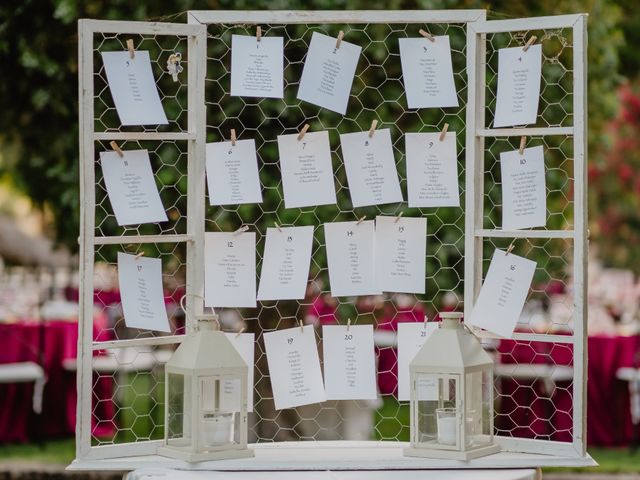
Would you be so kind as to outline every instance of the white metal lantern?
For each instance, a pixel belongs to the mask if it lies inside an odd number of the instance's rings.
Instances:
[[[433,332],[410,364],[411,445],[404,452],[406,456],[467,460],[498,452],[501,448],[493,441],[493,361],[473,334],[465,329],[460,320],[463,314],[455,312],[441,313],[442,322],[439,329]]]
[[[158,454],[191,462],[253,456],[253,451],[247,448],[247,406],[248,390],[247,379],[248,367],[224,333],[220,331],[217,316],[213,315],[205,319],[199,319],[195,333],[189,334],[175,351],[165,368],[165,434],[163,446],[158,448]]]

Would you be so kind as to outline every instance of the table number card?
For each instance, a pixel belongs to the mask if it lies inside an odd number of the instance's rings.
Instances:
[[[254,351],[255,333],[244,333],[240,334],[227,331],[226,336],[236,349],[248,367],[248,377],[247,382],[248,388],[247,411],[252,412],[254,408]],[[223,383],[221,399],[221,409],[224,411],[240,411],[240,382],[237,380],[227,380]]]
[[[340,42],[340,47],[336,48],[337,39],[317,32],[313,32],[302,73],[297,98],[341,114],[345,114],[357,64],[362,47],[344,41]]]
[[[460,195],[459,191],[456,132],[448,131],[441,142],[439,132],[433,133],[405,133],[408,195],[408,204],[410,208],[449,207],[460,207]]]
[[[500,157],[502,186],[502,229],[520,229],[534,227],[542,227],[546,225],[546,192],[545,171],[543,147],[539,146],[531,148],[525,148],[521,156],[518,150],[501,153]]]
[[[235,205],[251,203],[262,203],[262,198],[255,144],[253,139],[237,140],[234,147],[231,142],[219,142],[206,144],[206,171],[210,205]]]
[[[408,401],[410,398],[410,372],[409,367],[410,363],[429,337],[438,327],[438,323],[434,322],[402,322],[398,324],[398,331],[397,335],[398,343],[398,401]]]
[[[345,134],[340,135],[341,146],[353,207],[359,207],[400,202],[403,200],[394,158],[389,128],[375,131],[373,137],[369,137],[368,131]]]
[[[205,305],[213,307],[227,307],[231,308],[256,307],[256,232],[235,233],[231,232],[207,232],[205,236]]]
[[[541,44],[533,45],[525,52],[523,47],[505,48],[499,50],[498,65],[498,82],[496,108],[493,126],[497,127],[514,126],[532,124],[536,124],[540,93],[542,50]]]
[[[123,313],[126,326],[130,328],[137,328],[167,332],[171,332],[165,306],[162,281],[162,260],[155,258],[147,258],[118,252],[118,277]]]
[[[399,38],[400,55],[403,77],[409,108],[438,108],[455,107],[459,105],[454,81],[449,36],[434,36],[432,41],[426,38]]]
[[[109,87],[122,126],[149,125],[165,125],[169,123],[161,103],[153,75],[148,51],[136,51],[133,60],[127,50],[119,52],[101,52],[102,58]]]
[[[354,400],[377,399],[373,329],[372,325],[340,326],[323,326],[323,355],[325,386],[327,400]]]
[[[261,36],[259,40],[256,36],[232,35],[231,64],[231,96],[267,98],[283,98],[283,37],[269,37]]]
[[[304,299],[306,293],[311,257],[314,226],[304,226],[303,227],[271,228],[267,229],[263,261],[257,300],[289,300]]]
[[[425,217],[414,218],[402,217],[378,216],[376,220],[375,243],[375,269],[376,287],[383,292],[425,293],[426,233],[427,226]]]
[[[521,314],[536,268],[535,262],[519,256],[496,249],[480,292],[469,319],[465,320],[467,324],[476,326],[506,338],[510,338]]]
[[[337,222],[324,224],[325,238],[331,295],[335,297],[373,295],[382,293],[375,287],[374,274],[374,252],[375,230],[373,220],[359,222]]]
[[[324,402],[326,399],[314,330],[312,326],[306,326],[302,328],[298,327],[265,333],[264,340],[276,411],[314,403]]]
[[[155,181],[147,150],[122,150],[123,158],[116,151],[106,151],[100,152],[100,161],[108,196],[114,212],[117,222],[119,226],[167,221],[167,216],[161,201]]]
[[[320,205],[336,204],[336,198],[331,158],[329,136],[327,131],[306,133],[302,139],[298,140],[298,134],[278,136],[278,145],[285,203],[285,208],[295,208]]]

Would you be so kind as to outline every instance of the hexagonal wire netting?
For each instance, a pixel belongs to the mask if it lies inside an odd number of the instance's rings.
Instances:
[[[264,200],[262,204],[206,208],[206,231],[232,231],[245,224],[257,233],[258,275],[261,265],[267,226],[315,226],[308,296],[302,301],[261,302],[257,309],[224,309],[219,312],[227,329],[236,330],[242,327],[256,334],[255,411],[250,416],[250,441],[355,439],[409,440],[408,402],[397,402],[397,347],[377,344],[379,401],[333,401],[280,411],[274,409],[262,333],[296,325],[299,320],[316,325],[336,323],[373,324],[376,330],[395,331],[399,322],[433,319],[441,309],[462,308],[464,273],[464,208],[408,209],[404,203],[354,209],[351,205],[338,134],[368,129],[375,118],[379,128],[390,128],[401,187],[406,199],[406,175],[403,133],[440,131],[446,122],[457,136],[459,178],[464,206],[466,83],[466,26],[462,24],[429,24],[430,33],[450,36],[454,74],[460,107],[444,109],[409,109],[406,105],[397,38],[418,36],[418,24],[306,25],[262,25],[263,35],[284,37],[285,99],[230,97],[231,34],[255,35],[255,26],[216,24],[208,25],[206,95],[207,142],[227,140],[233,127],[241,139],[255,138]],[[94,35],[95,130],[99,132],[187,132],[187,70],[175,84],[166,72],[166,61],[171,52],[182,51],[184,63],[197,60],[187,58],[186,37],[155,35]],[[160,335],[124,327],[119,300],[111,298],[117,251],[140,253],[162,259],[172,333],[184,333],[184,317],[175,304],[184,291],[186,268],[184,243],[126,244],[127,235],[154,234],[182,234],[186,232],[187,150],[185,141],[127,141],[120,144],[123,149],[147,148],[169,222],[131,227],[117,227],[96,157],[96,236],[123,236],[121,245],[96,245],[95,299],[107,316],[94,324],[94,338],[118,340]],[[322,227],[323,223],[399,214],[427,217],[426,295],[382,295],[377,297],[330,298]],[[572,350],[570,344],[506,340],[487,342],[506,371],[496,375],[496,431],[499,435],[572,441]],[[163,364],[174,345],[114,348],[94,358],[92,445],[100,445],[163,438]],[[539,263],[528,303],[517,328],[523,332],[571,334],[571,240],[561,239],[520,239],[513,250]],[[298,132],[308,122],[312,131],[329,131],[338,202],[336,206],[284,209],[276,136]],[[487,126],[495,106],[498,48],[521,45],[533,33],[543,42],[543,78],[538,126],[570,126],[572,121],[572,42],[570,29],[487,35]],[[120,127],[98,52],[125,49],[126,38],[134,38],[136,50],[149,50],[154,75],[170,124],[164,127]],[[313,30],[335,37],[341,29],[347,41],[363,46],[345,116],[296,100],[298,83]],[[548,229],[573,228],[573,146],[569,137],[547,136],[528,139],[528,146],[544,145],[547,174]],[[484,228],[500,229],[501,200],[499,152],[518,148],[519,137],[488,138],[485,147]],[[516,368],[543,364],[561,376],[522,378],[512,374]],[[506,248],[512,239],[484,238],[484,272],[495,247]],[[111,149],[106,142],[96,142],[96,151]],[[321,328],[315,330],[322,350]]]

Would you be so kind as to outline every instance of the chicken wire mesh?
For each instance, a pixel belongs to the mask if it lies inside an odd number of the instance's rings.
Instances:
[[[394,333],[399,322],[435,319],[439,311],[463,308],[465,208],[409,209],[404,203],[353,209],[339,145],[339,134],[368,129],[375,118],[379,128],[390,128],[399,178],[405,199],[407,186],[403,133],[440,131],[447,122],[450,132],[456,132],[461,201],[464,206],[465,150],[465,124],[467,91],[466,24],[429,24],[431,34],[450,36],[454,76],[460,108],[410,110],[406,105],[397,38],[418,36],[419,24],[262,25],[263,35],[284,37],[285,99],[257,99],[230,96],[231,34],[255,35],[255,26],[222,24],[208,25],[206,95],[207,142],[224,141],[235,128],[239,139],[255,139],[264,203],[217,207],[206,206],[206,231],[232,231],[245,224],[257,233],[258,274],[261,267],[266,231],[276,223],[286,226],[315,226],[310,277],[306,299],[297,301],[260,302],[257,309],[223,309],[219,312],[226,330],[246,329],[256,334],[255,409],[250,416],[250,442],[267,442],[291,440],[369,440],[406,441],[409,437],[409,403],[397,401],[397,347],[385,333]],[[163,260],[164,284],[173,334],[184,333],[184,314],[175,305],[185,290],[186,250],[184,243],[128,244],[126,236],[187,233],[187,141],[143,141],[119,142],[122,149],[148,149],[160,195],[169,217],[169,222],[119,228],[108,200],[97,155],[95,161],[95,236],[122,236],[121,245],[96,245],[94,291],[97,306],[106,313],[107,323],[93,325],[95,340],[119,340],[161,336],[157,333],[125,328],[119,299],[108,299],[114,285],[116,252],[141,253]],[[299,320],[316,325],[345,323],[348,317],[355,324],[372,324],[376,330],[376,350],[379,397],[378,401],[333,401],[276,412],[274,407],[263,339],[263,333],[296,325]],[[168,56],[179,50],[188,64],[186,38],[169,35],[114,35],[98,33],[94,35],[94,127],[96,132],[187,132],[187,70],[174,83],[165,70]],[[323,223],[398,214],[427,217],[426,294],[332,299],[329,294]],[[496,434],[506,436],[571,441],[573,381],[568,372],[573,362],[571,345],[540,342],[505,340],[486,342],[502,369],[495,374]],[[174,347],[170,344],[106,349],[94,352],[92,388],[91,445],[103,445],[159,439],[163,437],[164,391],[163,366]],[[514,252],[537,261],[536,278],[518,328],[523,332],[572,334],[571,271],[572,241],[559,239],[518,239]],[[296,133],[307,122],[313,131],[329,131],[338,203],[334,206],[285,209],[278,159],[277,135]],[[521,45],[534,32],[543,42],[543,71],[538,126],[571,126],[572,117],[572,41],[570,29],[487,35],[487,126],[494,111],[498,48]],[[170,125],[158,127],[120,127],[99,55],[102,51],[125,50],[127,38],[133,38],[137,50],[149,50],[153,72]],[[312,31],[334,36],[343,29],[346,41],[363,46],[345,116],[296,100],[297,89]],[[548,229],[570,229],[573,225],[573,199],[572,142],[570,136],[529,137],[527,146],[544,145],[547,171]],[[499,152],[517,149],[519,138],[487,138],[484,162],[484,229],[499,229],[501,208]],[[484,273],[494,248],[506,248],[512,239],[486,238],[484,242]],[[96,141],[96,152],[110,149],[107,141]],[[315,329],[322,359],[321,328]]]

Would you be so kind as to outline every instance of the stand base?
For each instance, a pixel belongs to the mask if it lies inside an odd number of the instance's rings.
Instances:
[[[439,450],[423,448],[409,447],[403,449],[403,456],[440,459],[449,459],[466,461],[498,453],[501,451],[501,447],[495,444],[484,447],[477,447],[472,450],[464,452],[447,450]]]
[[[220,460],[247,458],[255,457],[253,449],[241,449],[195,453],[178,448],[166,447],[158,447],[158,455],[184,461],[191,463]]]

